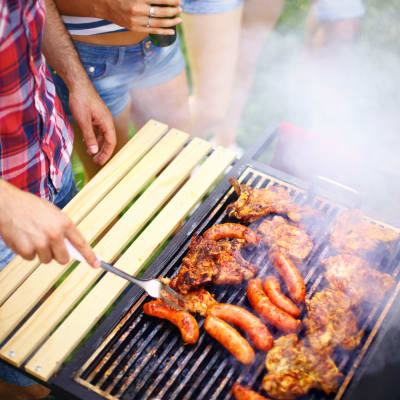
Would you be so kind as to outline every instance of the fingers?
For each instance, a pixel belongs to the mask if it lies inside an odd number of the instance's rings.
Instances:
[[[171,18],[176,16],[183,10],[179,7],[164,7],[150,6],[147,13],[145,14],[148,16],[152,15],[150,16],[157,18]],[[150,9],[151,7],[153,11],[153,15],[150,14]]]
[[[94,162],[102,166],[109,160],[115,148],[116,144],[116,135],[115,128],[110,114],[110,118],[105,118],[99,127],[99,129],[103,132],[100,136],[98,141],[102,144],[99,152],[93,159]]]
[[[77,120],[78,125],[79,125],[82,132],[84,142],[85,142],[87,149],[88,154],[92,155],[98,153],[98,145],[91,121],[87,121],[86,118],[84,118],[80,120]]]
[[[66,232],[65,236],[71,243],[80,253],[84,257],[88,264],[94,268],[98,268],[100,266],[100,262],[97,258],[95,253],[79,231],[73,224]]]
[[[150,20],[150,27],[145,31],[148,32],[148,29],[153,28],[166,28],[173,27],[181,23],[182,22],[182,18],[178,17],[173,18],[169,18],[151,17]],[[148,16],[144,16],[141,20],[143,26],[146,27],[148,20]]]

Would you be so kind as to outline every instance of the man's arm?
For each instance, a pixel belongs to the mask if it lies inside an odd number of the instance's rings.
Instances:
[[[62,15],[90,17],[106,19],[131,31],[149,34],[174,34],[174,30],[168,29],[180,23],[182,18],[174,17],[181,12],[180,3],[181,0],[116,0],[112,1],[108,0],[55,0],[56,4]],[[154,13],[151,22],[151,27],[146,27],[150,13],[150,8],[152,4],[163,5],[168,5],[171,7],[153,7]]]
[[[45,0],[47,14],[42,45],[42,50],[48,62],[61,77],[65,83],[69,90],[69,103],[72,115],[82,130],[85,142],[88,148],[89,154],[96,154],[93,160],[102,165],[110,158],[114,149],[116,142],[115,130],[111,114],[93,86],[87,74],[80,61],[77,53],[69,35],[63,23],[53,0]],[[97,138],[94,132],[98,133]]]
[[[90,246],[69,218],[64,213],[51,203],[40,198],[30,193],[22,191],[4,180],[0,178],[0,234],[7,246],[16,253],[27,259],[33,259],[37,254],[41,262],[47,263],[54,259],[61,264],[69,262],[69,255],[63,240],[67,238],[83,256],[89,264],[95,268],[99,267],[99,261]]]

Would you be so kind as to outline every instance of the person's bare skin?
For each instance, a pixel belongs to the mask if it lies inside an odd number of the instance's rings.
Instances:
[[[266,39],[274,28],[278,20],[284,6],[285,0],[266,0],[262,1],[254,0],[246,0],[244,4],[242,23],[239,45],[239,56],[240,60],[237,64],[234,81],[233,91],[228,111],[224,120],[215,128],[216,134],[216,142],[221,145],[228,146],[236,142],[236,138],[242,113],[247,102],[250,89],[253,83],[256,65]]]
[[[238,46],[243,6],[242,5],[231,11],[221,14],[195,14],[183,13],[183,29],[193,84],[193,94],[190,100],[190,106],[193,134],[202,137],[208,137],[216,126],[226,118],[234,84],[235,69],[238,57]]]
[[[180,10],[180,0],[157,0],[157,4],[167,4],[172,7],[160,7],[154,6],[154,18],[151,18],[151,26],[146,28],[150,7],[153,2],[149,0],[138,0],[133,2],[128,0],[122,0],[113,3],[112,8],[107,0],[56,0],[59,11],[65,15],[84,16],[100,18],[104,18],[131,31],[84,36],[86,35],[72,35],[73,39],[81,42],[111,46],[126,46],[139,43],[151,33],[161,34],[174,33],[170,28],[181,22],[181,17],[165,18],[179,14]],[[136,129],[140,129],[149,119],[153,118],[174,127],[190,133],[189,103],[188,105],[189,90],[185,71],[182,71],[178,76],[164,83],[142,89],[135,89],[131,91],[131,104],[126,107],[121,114],[114,118],[114,124],[117,135],[116,151],[120,149],[128,141],[130,121],[134,124]],[[74,123],[74,131],[77,139],[74,148],[80,159],[84,168],[86,182],[92,178],[99,170],[100,166],[93,163],[82,144],[82,130]]]

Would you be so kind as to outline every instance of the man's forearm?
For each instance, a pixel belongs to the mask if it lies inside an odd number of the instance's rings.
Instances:
[[[46,8],[46,20],[42,46],[42,51],[48,62],[56,71],[61,77],[70,90],[74,87],[78,87],[85,83],[89,83],[89,79],[85,70],[80,62],[78,54],[62,21],[56,6],[53,0],[45,0]]]

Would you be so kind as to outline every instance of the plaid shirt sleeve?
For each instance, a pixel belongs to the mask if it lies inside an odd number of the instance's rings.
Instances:
[[[63,172],[69,164],[72,150],[73,134],[56,93],[54,85],[40,50],[45,18],[45,9],[43,0],[1,0],[0,5],[0,173],[2,178],[22,189],[47,199],[49,195],[48,184],[50,178],[57,191],[61,188]]]

